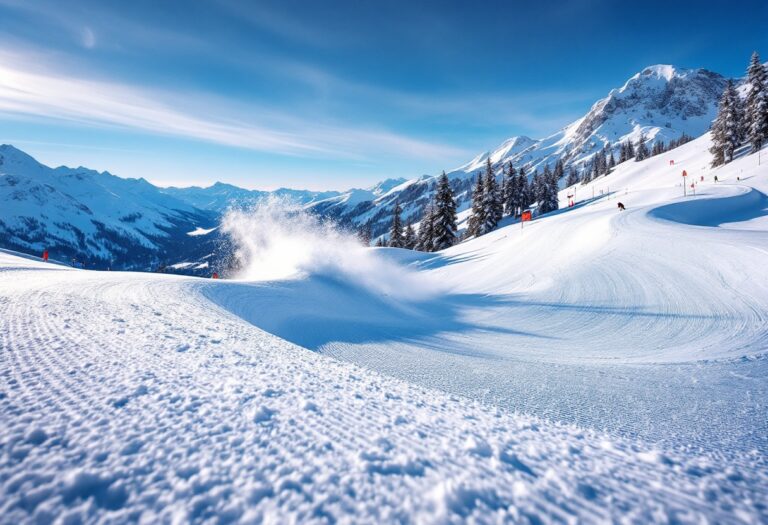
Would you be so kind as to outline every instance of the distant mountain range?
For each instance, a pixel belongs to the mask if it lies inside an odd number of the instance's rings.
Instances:
[[[407,220],[417,221],[435,186],[437,174],[410,179],[388,179],[366,189],[318,192],[303,190],[281,189],[271,192],[245,189],[219,182],[207,188],[160,188],[142,179],[127,179],[83,168],[48,168],[9,144],[0,147],[0,246],[35,253],[48,246],[54,256],[66,260],[77,259],[97,268],[147,269],[168,268],[189,273],[207,274],[221,260],[221,241],[215,228],[222,212],[232,205],[246,205],[274,195],[292,199],[312,211],[352,227],[369,222],[375,236],[386,232],[395,201],[400,202]],[[616,152],[622,142],[646,137],[650,148],[656,141],[669,141],[685,134],[696,138],[706,132],[715,116],[718,99],[726,84],[724,76],[702,69],[678,69],[664,64],[646,68],[594,104],[586,115],[546,138],[512,137],[493,150],[485,152],[448,174],[462,209],[467,208],[472,179],[484,166],[489,157],[498,175],[506,163],[525,167],[530,172],[561,160],[579,170],[606,146]]]
[[[302,205],[311,204],[315,202],[336,197],[343,193],[336,191],[313,192],[308,190],[298,190],[282,188],[274,191],[249,190],[217,181],[213,186],[203,188],[194,186],[182,188],[171,187],[161,189],[162,192],[203,210],[213,211],[219,213],[234,204],[242,203],[247,204],[271,196],[287,198]]]

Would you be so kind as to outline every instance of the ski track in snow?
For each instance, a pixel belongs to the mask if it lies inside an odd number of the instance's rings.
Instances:
[[[696,521],[705,517],[724,522],[766,518],[764,457],[756,451],[726,463],[714,455],[660,449],[640,441],[613,438],[602,433],[513,414],[386,377],[300,349],[258,329],[210,303],[199,294],[199,280],[161,276],[48,269],[26,261],[14,269],[4,255],[0,272],[1,391],[0,476],[0,522],[75,522],[270,521],[439,522],[563,521],[575,517],[589,523],[621,518],[638,522],[661,520]]]
[[[273,283],[226,282],[150,274],[79,271],[0,253],[0,523],[171,523],[284,522],[403,523],[610,522],[755,523],[768,521],[766,446],[766,242],[761,195],[745,186],[712,187],[704,198],[679,203],[662,177],[666,156],[621,168],[602,183],[635,186],[620,197],[630,208],[618,215],[611,196],[529,224],[522,233],[513,225],[434,256],[381,251],[385,256],[409,257],[425,276],[451,287],[449,296],[405,304],[390,297],[377,297],[334,275]],[[717,229],[701,203],[707,198],[715,209],[746,212]],[[673,152],[694,166],[707,142],[701,139]],[[745,167],[742,160],[719,172],[724,180]],[[285,340],[365,365],[335,360]]]

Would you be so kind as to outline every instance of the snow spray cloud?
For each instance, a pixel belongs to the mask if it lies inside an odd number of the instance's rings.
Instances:
[[[233,244],[235,260],[239,269],[233,277],[244,280],[263,281],[303,278],[314,275],[324,275],[356,284],[375,292],[402,299],[419,300],[435,295],[441,290],[436,281],[395,262],[375,250],[362,246],[355,236],[341,230],[329,221],[324,221],[287,199],[271,197],[250,207],[231,209],[224,216],[221,228]]]

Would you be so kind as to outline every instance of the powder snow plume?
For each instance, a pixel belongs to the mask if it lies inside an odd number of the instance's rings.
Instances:
[[[234,274],[234,278],[252,281],[265,281],[304,278],[314,275],[323,275],[364,287],[371,291],[402,299],[419,300],[433,296],[441,290],[438,284],[383,256],[374,249],[363,246],[354,235],[343,231],[329,221],[323,221],[290,200],[272,197],[247,208],[231,209],[224,215],[221,228],[234,245],[234,255],[240,269]]]

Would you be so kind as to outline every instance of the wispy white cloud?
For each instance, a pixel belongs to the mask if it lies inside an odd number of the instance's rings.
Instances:
[[[249,108],[250,114],[234,112],[219,100],[183,93],[166,93],[124,84],[72,77],[46,69],[33,71],[28,65],[33,61],[13,54],[0,53],[0,112],[88,125],[113,126],[152,133],[176,136],[265,152],[297,156],[327,156],[367,160],[378,155],[394,154],[414,158],[430,158],[455,157],[466,152],[452,146],[422,140],[387,130],[323,123],[273,111],[261,111],[257,108]],[[207,109],[202,112],[194,107]]]
[[[93,49],[96,45],[96,36],[94,32],[91,28],[86,26],[82,28],[81,35],[81,42],[84,48],[89,49]]]
[[[130,13],[108,9],[97,3],[86,10],[79,8],[63,10],[47,0],[36,2],[21,2],[17,0],[0,0],[0,5],[23,11],[36,18],[44,18],[70,35],[75,34],[82,47],[117,50],[145,48],[148,44],[165,52],[174,51],[238,71],[249,71],[252,76],[284,87],[293,93],[291,105],[293,110],[312,115],[298,124],[301,129],[347,114],[347,120],[359,122],[368,112],[370,121],[388,122],[392,125],[405,121],[472,130],[474,136],[498,132],[500,127],[538,137],[551,133],[578,117],[594,100],[594,93],[584,93],[573,90],[543,90],[527,93],[518,89],[494,93],[469,91],[456,94],[444,93],[434,90],[427,94],[388,88],[383,85],[371,85],[359,79],[341,75],[321,65],[276,52],[267,47],[243,48],[226,41],[226,33],[205,35],[182,31],[135,17]],[[216,0],[217,8],[253,26],[255,32],[266,32],[315,48],[349,43],[350,35],[333,33],[310,24],[299,24],[279,9],[266,3],[245,5],[231,0]],[[256,122],[263,128],[262,116],[273,111],[259,108]],[[290,125],[269,128],[282,132],[292,129]],[[573,108],[583,103],[583,110],[574,113]],[[333,135],[334,129],[319,131]],[[8,38],[0,36],[0,45]],[[334,126],[341,129],[354,126]],[[7,45],[5,49],[17,49]]]

